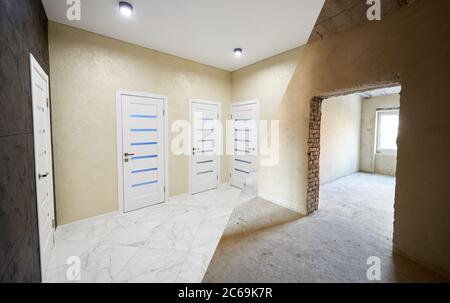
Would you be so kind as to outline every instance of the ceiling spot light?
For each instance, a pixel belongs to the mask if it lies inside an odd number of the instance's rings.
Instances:
[[[119,4],[119,10],[122,15],[128,17],[132,16],[133,12],[133,6],[129,3],[125,1],[120,1]]]
[[[242,56],[243,52],[241,48],[235,48],[234,51],[234,56],[238,58]]]

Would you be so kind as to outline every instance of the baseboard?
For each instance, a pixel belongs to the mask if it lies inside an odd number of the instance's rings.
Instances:
[[[117,210],[115,211],[114,211],[99,215],[79,220],[64,224],[59,225],[58,224],[56,228],[67,227],[71,227],[69,226],[76,225],[81,223],[85,223],[91,221],[92,221],[103,218],[104,217],[116,215],[121,214],[121,212]]]
[[[65,227],[74,225],[84,223],[98,219],[105,217],[114,215],[123,214],[123,213],[117,210],[112,212],[111,212],[92,217],[87,218],[68,223],[59,225],[58,224],[57,228]],[[172,199],[184,198],[189,196],[189,193],[184,193],[169,197],[167,202],[165,202],[169,204]],[[221,189],[228,187],[231,184],[228,182],[223,183],[219,184],[218,188]]]
[[[88,222],[103,218],[104,217],[122,214],[124,213],[119,211],[120,210],[116,210],[111,212],[110,212],[96,216],[83,219],[68,223],[60,225],[57,226],[57,228],[70,226]],[[168,201],[162,203],[170,203],[171,198],[172,199],[181,198],[188,196],[188,193],[185,193],[170,197],[169,197]]]

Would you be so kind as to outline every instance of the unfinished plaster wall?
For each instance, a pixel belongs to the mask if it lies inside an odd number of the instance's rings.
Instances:
[[[397,160],[396,162],[396,154],[386,154],[376,153],[375,156],[375,171],[373,171],[377,174],[385,175],[395,177]]]
[[[393,176],[395,176],[397,154],[382,154],[376,153],[375,145],[376,143],[376,111],[379,109],[386,109],[399,108],[400,104],[400,94],[392,94],[390,95],[381,96],[363,100],[362,104],[361,137],[360,166],[360,170],[364,172],[383,174]]]
[[[308,44],[303,50],[296,70],[279,107],[273,109],[275,118],[280,119],[280,161],[277,166],[261,168],[260,179],[262,184],[277,184],[260,188],[261,196],[270,196],[272,201],[280,202],[302,213],[307,213],[308,163],[307,149],[308,145],[310,100],[315,96],[336,94],[348,91],[372,88],[399,81],[402,85],[402,111],[400,123],[395,212],[394,249],[428,267],[450,275],[450,244],[448,240],[450,233],[450,222],[447,217],[450,212],[450,189],[447,184],[450,177],[450,119],[450,91],[446,87],[450,79],[447,66],[450,66],[450,39],[444,39],[450,35],[450,20],[448,16],[450,0],[419,0],[385,17],[382,21],[369,23]]]
[[[358,171],[359,170],[360,148],[361,110],[361,102],[362,98],[358,95],[354,94],[345,96],[336,97],[323,100],[322,105],[321,130],[320,133],[320,183],[324,184]]]

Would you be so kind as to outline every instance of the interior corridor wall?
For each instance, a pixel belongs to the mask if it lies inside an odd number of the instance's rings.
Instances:
[[[58,224],[64,224],[117,210],[116,112],[116,89],[146,92],[167,95],[169,99],[169,129],[172,122],[181,119],[189,120],[189,98],[194,98],[222,102],[223,122],[228,115],[231,90],[231,73],[183,59],[56,23],[49,22],[49,39],[53,128],[56,201],[56,208]],[[170,197],[188,192],[188,156],[179,156],[169,153],[169,181]],[[228,159],[222,156],[220,182],[228,182]],[[169,132],[169,142],[178,134]]]
[[[303,50],[302,46],[259,62],[239,70],[232,73],[232,102],[236,102],[257,99],[260,101],[260,111],[259,115],[261,120],[265,120],[269,122],[273,119],[276,119],[276,110],[280,105],[284,94],[288,86],[297,65],[300,56]],[[267,191],[262,190],[263,187],[274,187],[274,182],[279,176],[273,175],[271,179],[261,179],[258,173],[258,195],[268,200],[273,200],[273,196],[267,195]],[[265,169],[261,164],[260,158],[258,171]],[[284,174],[288,174],[291,172],[285,171]],[[281,125],[285,121],[279,121]],[[284,161],[287,159],[278,159]]]
[[[232,102],[237,102],[258,99],[260,102],[260,119],[269,120],[273,118],[273,109],[278,107],[282,99],[283,95],[296,68],[303,47],[299,47],[235,71],[231,73],[232,78],[231,97]]]
[[[321,133],[320,140],[320,183],[324,184],[353,173],[359,171],[360,147],[361,113],[361,104],[362,98],[358,95],[355,94],[325,99],[322,103]]]

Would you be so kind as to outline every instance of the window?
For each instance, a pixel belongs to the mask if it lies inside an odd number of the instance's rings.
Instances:
[[[376,140],[377,153],[397,153],[397,141],[399,122],[399,110],[378,110],[377,113],[377,142]]]

